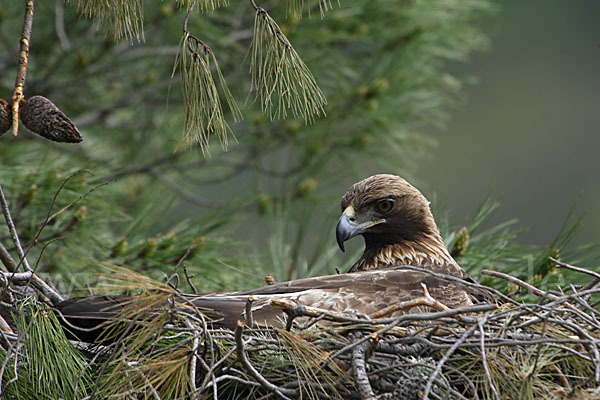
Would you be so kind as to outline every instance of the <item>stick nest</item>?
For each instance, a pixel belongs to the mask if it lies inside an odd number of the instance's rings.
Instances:
[[[585,286],[571,286],[548,292],[537,290],[535,299],[524,302],[497,292],[497,305],[481,304],[458,310],[431,309],[394,318],[328,315],[311,309],[304,314],[291,304],[289,316],[299,317],[303,324],[281,322],[292,329],[255,327],[251,318],[239,322],[235,330],[215,329],[201,311],[182,302],[177,290],[158,283],[145,289],[115,323],[111,344],[91,345],[66,340],[56,316],[20,286],[8,285],[2,315],[12,310],[11,331],[2,334],[2,395],[11,398],[27,395],[33,398],[52,387],[54,392],[48,395],[76,398],[151,398],[156,399],[211,398],[226,399],[251,398],[430,399],[475,399],[600,398],[599,304],[600,300],[600,280],[590,272],[593,279]],[[43,356],[45,365],[58,365],[52,372],[33,368]],[[44,375],[44,386],[37,389],[32,383]],[[323,327],[313,322],[329,319],[330,323]],[[65,388],[65,373],[73,384]],[[523,282],[522,289],[531,291],[533,287]],[[44,343],[52,343],[50,351]]]

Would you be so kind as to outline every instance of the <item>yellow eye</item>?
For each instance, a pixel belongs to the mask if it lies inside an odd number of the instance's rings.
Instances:
[[[382,213],[387,213],[392,210],[392,209],[394,205],[394,201],[389,199],[384,199],[386,200],[382,200],[377,203],[377,210]]]

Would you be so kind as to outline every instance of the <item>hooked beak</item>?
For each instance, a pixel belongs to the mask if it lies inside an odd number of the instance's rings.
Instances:
[[[369,228],[375,225],[385,222],[385,219],[379,219],[374,221],[370,220],[363,222],[359,222],[357,221],[354,208],[350,205],[345,209],[337,223],[336,230],[336,237],[338,245],[342,251],[345,251],[344,242],[359,234],[364,233]]]

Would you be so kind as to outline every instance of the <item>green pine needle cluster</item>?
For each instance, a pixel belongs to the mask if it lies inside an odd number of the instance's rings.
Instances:
[[[253,88],[256,92],[256,98],[260,100],[262,111],[272,119],[279,118],[286,118],[289,111],[293,117],[303,119],[308,123],[313,121],[317,117],[325,114],[324,106],[327,102],[325,96],[317,84],[311,72],[296,52],[277,24],[264,9],[258,9],[255,17],[254,32],[250,50],[250,66]]]
[[[118,41],[125,39],[131,42],[135,41],[140,42],[144,41],[143,23],[144,7],[142,0],[113,0],[109,1],[103,0],[69,0],[70,3],[76,4],[81,13],[88,18],[95,19],[105,27],[107,31],[112,34],[113,40]]]
[[[215,10],[215,9],[227,6],[230,3],[226,0],[177,0],[178,6],[188,9],[194,5],[198,5],[199,10],[203,12]]]
[[[207,151],[211,134],[217,135],[223,148],[227,148],[228,140],[228,134],[233,134],[225,118],[220,97],[213,75],[215,73],[219,82],[224,99],[236,121],[241,120],[241,113],[225,81],[213,52],[193,35],[185,34],[183,39],[180,53],[175,64],[175,68],[179,67],[181,74],[185,113],[184,136],[178,147],[190,147],[195,144],[199,144],[202,150]]]
[[[286,13],[289,16],[293,16],[301,19],[306,12],[310,18],[313,5],[313,1],[299,0],[287,0],[287,4]],[[322,19],[326,12],[333,9],[331,0],[318,0],[318,5],[321,17]],[[341,4],[337,1],[338,6]]]
[[[0,352],[0,362],[4,374],[2,384],[2,398],[9,399],[41,399],[45,400],[64,399],[80,399],[86,397],[92,385],[92,372],[88,367],[88,363],[85,357],[66,339],[63,329],[54,314],[38,303],[27,299],[21,306],[19,311],[18,328],[21,338],[15,347],[6,352]]]

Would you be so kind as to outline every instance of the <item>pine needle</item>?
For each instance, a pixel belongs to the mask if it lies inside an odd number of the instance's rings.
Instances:
[[[288,0],[287,2],[286,15],[293,16],[301,19],[305,12],[307,13],[310,18],[311,14],[311,2],[307,2],[304,0]],[[321,18],[325,17],[325,13],[333,8],[330,0],[319,0],[318,2]],[[340,4],[339,0],[337,0],[338,8]]]
[[[256,98],[260,100],[263,113],[268,114],[271,119],[286,118],[289,110],[294,117],[303,118],[306,123],[313,122],[316,117],[325,114],[326,99],[307,66],[303,62],[277,24],[264,9],[258,7],[255,19],[253,39],[250,47],[252,86],[256,93]]]
[[[86,367],[87,363],[85,359],[66,338],[63,330],[55,315],[36,303],[27,300],[20,306],[18,330],[22,335],[22,352],[19,356],[18,367],[6,369],[9,377],[16,372],[18,378],[16,382],[4,388],[3,397],[9,398],[54,399],[62,398],[66,399],[83,398],[87,396],[87,389],[92,385],[91,373]],[[4,361],[7,353],[1,352],[0,361]]]
[[[144,9],[142,0],[113,0],[109,1],[103,0],[68,0],[69,3],[76,3],[79,11],[86,17],[94,19],[106,27],[108,32],[111,32],[114,41],[119,41],[123,39],[127,39],[131,42],[135,41],[140,42],[144,42],[143,25],[143,13]]]
[[[201,12],[211,11],[221,7],[229,6],[229,2],[226,0],[201,0],[197,1],[198,7]],[[184,7],[189,9],[195,1],[193,0],[177,0],[178,7]]]
[[[161,398],[182,398],[189,390],[189,376],[187,372],[190,350],[184,337],[175,348],[171,348],[172,340],[165,336],[165,325],[172,320],[168,308],[169,295],[164,293],[145,293],[133,297],[131,301],[111,324],[103,338],[117,341],[113,351],[114,358],[107,360],[105,373],[101,377],[98,391],[102,398],[118,397],[125,393],[140,396],[157,395]]]
[[[351,380],[347,373],[334,364],[331,364],[331,370],[318,368],[328,360],[329,352],[324,351],[300,336],[284,330],[280,330],[278,338],[279,342],[299,378],[300,387],[307,395],[308,399],[319,399],[320,395],[318,391],[322,393],[326,393],[333,398],[344,398],[335,388],[335,383],[338,378],[347,381]],[[314,386],[305,383],[311,382]],[[324,386],[328,386],[327,390]]]
[[[235,122],[242,119],[241,113],[232,95],[227,86],[212,50],[201,41],[189,33],[185,33],[181,43],[181,50],[176,60],[174,70],[179,67],[181,75],[185,114],[184,135],[177,148],[187,148],[199,143],[203,153],[207,151],[210,135],[216,135],[219,139],[223,148],[226,149],[228,144],[228,134],[232,133],[231,129],[225,119],[220,96],[214,80],[211,68],[215,70],[224,99],[233,115]]]

